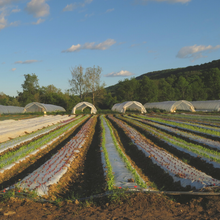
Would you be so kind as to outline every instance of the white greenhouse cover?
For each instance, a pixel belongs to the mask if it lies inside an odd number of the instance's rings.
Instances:
[[[24,109],[24,107],[12,106],[8,106],[0,105],[0,114],[3,114],[14,113],[12,114],[17,113],[23,113]]]
[[[79,103],[75,106],[74,107],[72,110],[72,112],[74,115],[76,110],[81,110],[82,111],[87,107],[91,108],[91,114],[96,114],[97,110],[94,105],[88,102],[81,102]]]
[[[141,112],[142,113],[146,113],[146,109],[145,108],[140,102],[134,101],[125,101],[127,102],[119,103],[115,104],[112,108],[111,110],[113,111],[122,112],[120,113],[125,113],[127,109],[132,110],[137,110]]]
[[[51,112],[62,111],[66,111],[63,107],[50,104],[46,104],[35,102],[34,102],[27,104],[24,108],[24,112]]]
[[[193,101],[191,102],[195,108],[197,110],[201,110],[216,111],[220,111],[220,100],[208,100],[206,101]]]
[[[146,109],[155,108],[165,110],[169,112],[175,112],[176,110],[180,110],[196,112],[195,111],[194,107],[191,102],[184,100],[181,100],[177,101],[172,101],[156,102],[143,104]]]

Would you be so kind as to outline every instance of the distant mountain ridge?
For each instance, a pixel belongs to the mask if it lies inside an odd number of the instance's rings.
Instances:
[[[208,63],[206,63],[199,65],[190,66],[181,68],[169,69],[162,70],[145,73],[135,78],[135,79],[140,80],[145,76],[149,77],[152,80],[158,80],[164,78],[166,78],[172,75],[180,76],[181,75],[186,75],[186,73],[194,72],[207,71],[208,71],[213,68],[219,68],[220,70],[220,59],[218,60],[214,60]],[[118,82],[117,84],[104,88],[109,92],[113,92],[118,86]]]

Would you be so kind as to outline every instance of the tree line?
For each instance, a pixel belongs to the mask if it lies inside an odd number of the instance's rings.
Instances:
[[[5,105],[24,106],[31,102],[38,102],[57,105],[64,107],[67,111],[71,111],[74,106],[79,102],[83,101],[87,101],[94,104],[99,109],[110,109],[115,103],[134,100],[144,104],[148,102],[155,102],[181,100],[195,101],[198,100],[213,100],[220,99],[220,72],[219,67],[201,70],[187,71],[179,72],[175,74],[171,74],[167,77],[156,79],[151,79],[146,74],[141,77],[121,80],[115,86],[104,88],[106,83],[101,83],[100,78],[102,70],[101,67],[90,67],[85,69],[80,65],[70,69],[71,75],[71,79],[69,79],[69,87],[64,93],[53,85],[49,85],[45,87],[39,87],[38,78],[34,73],[24,75],[25,79],[22,85],[23,92],[18,92],[17,98],[8,96],[3,93],[0,93],[0,104]]]

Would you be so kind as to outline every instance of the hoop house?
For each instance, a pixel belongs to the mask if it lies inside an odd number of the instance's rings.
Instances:
[[[96,114],[97,110],[94,105],[88,102],[81,102],[79,103],[75,106],[74,107],[72,110],[72,114],[75,114],[76,109],[77,110],[81,110],[83,113],[83,110],[87,107],[91,108],[91,114]]]
[[[148,103],[144,104],[144,107],[147,109],[155,108],[165,110],[169,112],[175,112],[177,110],[181,110],[195,112],[194,105],[193,107],[192,103],[184,100],[181,100],[177,101],[170,101],[158,102]]]
[[[10,113],[12,114],[19,113],[23,113],[24,109],[24,107],[12,106],[8,106],[0,105],[0,114],[6,114]]]
[[[206,101],[193,101],[191,102],[196,110],[205,111],[220,111],[220,100],[208,100]]]
[[[66,111],[63,107],[50,104],[46,104],[35,102],[34,102],[27,104],[24,108],[24,112],[49,112]]]
[[[134,101],[126,101],[128,102],[119,103],[115,104],[112,108],[111,110],[113,111],[122,112],[120,113],[125,113],[127,109],[128,110],[136,110],[141,112],[142,113],[146,113],[146,109],[145,108],[140,102]]]

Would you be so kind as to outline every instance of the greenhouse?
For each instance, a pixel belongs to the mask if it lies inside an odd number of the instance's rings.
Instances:
[[[10,114],[23,113],[24,109],[24,107],[12,106],[8,106],[0,105],[0,114]]]
[[[97,110],[94,105],[88,102],[81,102],[77,104],[72,110],[72,114],[75,114],[76,110],[79,110],[83,112],[84,109],[88,107],[91,108],[91,114],[96,114]]]
[[[125,113],[127,109],[128,110],[139,111],[142,113],[146,113],[146,109],[145,108],[140,102],[134,101],[126,101],[128,102],[119,103],[115,104],[112,108],[111,110],[113,111],[122,112],[120,113]]]
[[[193,101],[191,102],[196,110],[199,111],[220,111],[220,100],[208,100],[206,101]]]
[[[176,112],[174,111],[179,110],[195,112],[194,106],[193,106],[191,102],[184,100],[180,100],[178,101],[169,101],[159,102],[147,103],[143,106],[147,109],[151,109],[154,108],[168,111],[169,112]]]
[[[46,104],[35,102],[34,102],[27,104],[24,108],[24,112],[61,112],[66,111],[63,107],[50,104]]]

